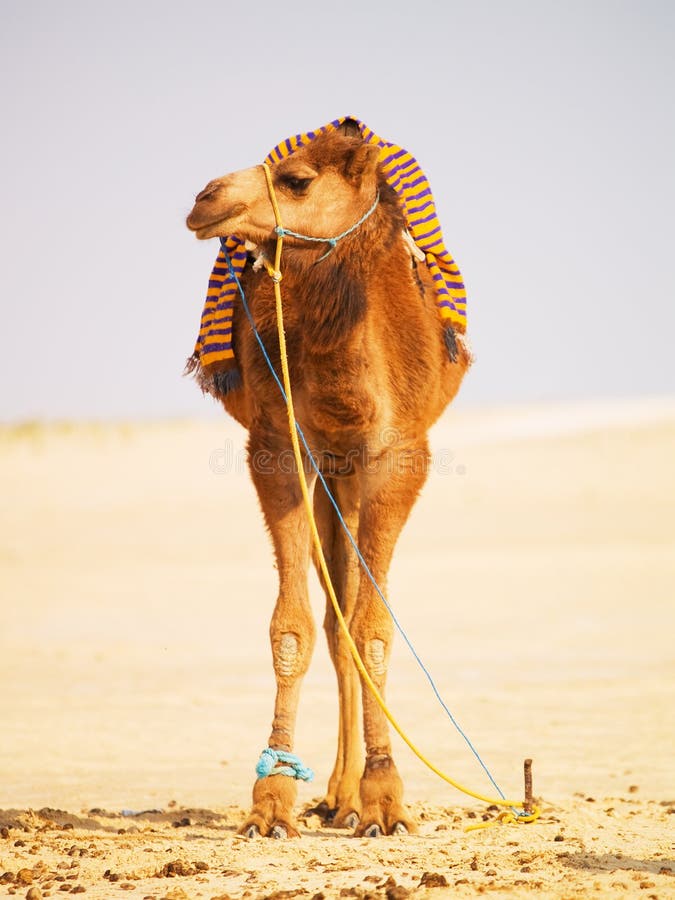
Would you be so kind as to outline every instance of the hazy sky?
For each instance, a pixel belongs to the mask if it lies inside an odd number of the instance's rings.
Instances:
[[[666,0],[457,2],[388,0],[209,2],[0,0],[1,238],[0,418],[213,415],[214,403],[179,373],[192,349],[216,242],[198,243],[183,226],[194,196],[208,179],[257,162],[281,139],[348,113],[363,119],[379,134],[408,148],[419,159],[434,190],[448,246],[467,282],[469,331],[478,359],[462,390],[462,402],[496,403],[675,392],[675,286],[675,115],[675,4]]]

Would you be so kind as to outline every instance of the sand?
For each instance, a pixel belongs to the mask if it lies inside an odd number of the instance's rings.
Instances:
[[[243,432],[228,420],[197,423],[28,425],[0,430],[0,893],[34,897],[83,892],[95,899],[122,896],[165,898],[344,896],[385,898],[462,896],[675,897],[673,676],[675,672],[675,401],[657,399],[610,404],[450,412],[433,432],[434,470],[399,544],[388,589],[392,605],[451,708],[508,795],[522,796],[522,759],[534,758],[534,787],[544,812],[538,824],[463,830],[495,814],[436,779],[395,739],[395,754],[420,834],[369,841],[321,826],[314,817],[301,819],[303,837],[293,841],[247,840],[236,835],[250,796],[253,766],[268,734],[274,693],[267,630],[276,588],[271,553],[244,465]],[[434,762],[476,790],[491,791],[483,771],[444,715],[399,637],[393,656],[388,695],[396,715]],[[337,715],[334,678],[321,640],[303,689],[296,748],[317,773],[315,783],[299,786],[298,814],[320,797],[332,765]],[[320,590],[311,578],[317,621],[323,616]]]

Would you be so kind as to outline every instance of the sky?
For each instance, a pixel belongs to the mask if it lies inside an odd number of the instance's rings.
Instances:
[[[431,181],[447,246],[461,268],[468,290],[468,331],[477,359],[461,390],[459,403],[494,405],[675,394],[675,289],[673,285],[675,170],[675,5],[667,0],[411,2],[388,0],[210,2],[0,0],[0,195],[2,199],[0,289],[0,420],[146,418],[219,415],[216,404],[180,373],[193,347],[216,242],[197,242],[183,224],[195,195],[209,179],[258,163],[279,140],[349,113],[414,153]]]

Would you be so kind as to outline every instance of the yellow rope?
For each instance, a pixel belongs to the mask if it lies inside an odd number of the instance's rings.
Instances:
[[[278,334],[283,383],[287,399],[287,413],[291,440],[303,499],[319,564],[330,600],[358,671],[391,725],[418,759],[440,778],[461,792],[489,805],[505,806],[520,809],[524,807],[524,802],[489,797],[467,788],[436,767],[417,747],[400,726],[369,674],[365,666],[342,613],[328,569],[314,515],[313,506],[306,479],[295,419],[287,355],[280,284],[281,276],[280,267],[283,242],[282,233],[277,232],[274,267],[274,271],[270,273],[274,286]],[[487,827],[500,821],[507,822],[528,823],[540,818],[540,809],[535,806],[529,816],[518,816],[506,811],[494,820],[465,829],[470,830]],[[262,163],[277,226],[283,228],[269,165]]]

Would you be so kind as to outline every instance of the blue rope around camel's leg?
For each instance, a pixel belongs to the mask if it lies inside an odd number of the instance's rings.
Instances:
[[[314,771],[303,764],[299,757],[294,754],[268,747],[263,750],[256,766],[256,772],[259,779],[272,775],[283,774],[299,780],[312,781],[314,777]]]

